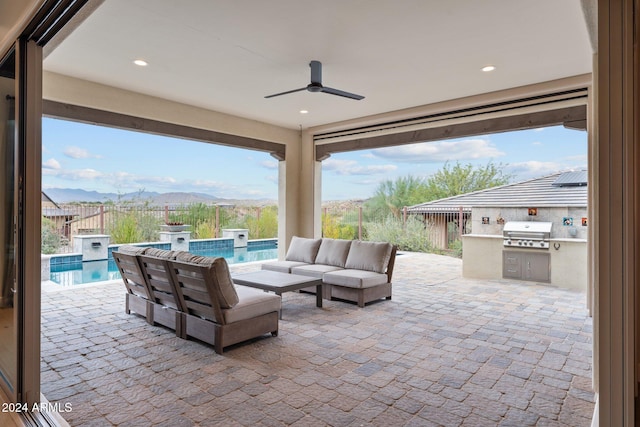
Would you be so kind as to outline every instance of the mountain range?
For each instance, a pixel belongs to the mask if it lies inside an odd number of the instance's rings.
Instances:
[[[137,200],[141,202],[148,202],[152,204],[180,204],[203,203],[209,204],[218,203],[240,204],[263,205],[270,205],[277,204],[277,201],[265,199],[255,200],[246,200],[224,199],[206,193],[188,192],[173,192],[163,193],[142,191],[122,194],[118,193],[104,193],[96,191],[89,191],[81,189],[57,188],[49,188],[43,191],[51,200],[58,204],[73,203],[73,202],[96,203],[127,201]]]

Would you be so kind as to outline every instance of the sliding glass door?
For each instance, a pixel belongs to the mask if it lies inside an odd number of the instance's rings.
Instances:
[[[17,384],[18,354],[18,340],[16,302],[15,298],[16,286],[14,273],[15,269],[14,238],[15,222],[14,224],[15,211],[14,207],[15,141],[15,50],[0,62],[0,164],[2,168],[0,174],[0,240],[1,247],[0,254],[0,337],[0,382],[8,395],[15,398]]]
[[[0,386],[12,401],[31,405],[40,401],[40,281],[41,163],[42,71],[42,50],[35,42],[19,39],[9,53],[0,59],[0,166],[0,245],[0,344]]]
[[[23,7],[16,7],[16,16],[28,19],[21,30],[15,31],[16,41],[11,49],[0,51],[0,166],[0,290],[0,389],[13,401],[31,406],[40,402],[40,362],[41,246],[41,179],[42,157],[41,133],[42,125],[42,76],[43,48],[86,4],[87,0],[30,0],[21,3]]]

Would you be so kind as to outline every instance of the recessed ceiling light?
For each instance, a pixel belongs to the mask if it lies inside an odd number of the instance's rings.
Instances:
[[[143,67],[148,65],[149,64],[145,61],[141,59],[137,59],[133,61],[135,65],[137,65]]]
[[[300,112],[299,110],[300,114],[308,114],[309,111],[307,110],[300,110]]]
[[[496,67],[492,65],[489,65],[482,68],[483,73],[484,72],[487,72],[494,71]]]

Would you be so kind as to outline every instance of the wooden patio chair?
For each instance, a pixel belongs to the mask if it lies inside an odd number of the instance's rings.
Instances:
[[[130,315],[132,311],[145,317],[149,324],[154,324],[154,305],[152,301],[151,294],[138,260],[137,256],[133,250],[132,253],[113,251],[112,255],[124,283],[127,291],[125,303],[125,312]],[[146,248],[136,248],[141,250],[140,253]]]
[[[170,269],[169,264],[169,259],[146,255],[137,255],[140,267],[150,293],[150,299],[154,305],[153,318],[153,324],[160,324],[176,331],[176,335],[185,339],[184,320],[185,314],[184,310],[185,306],[183,301],[180,298],[180,294],[176,289]]]
[[[280,296],[243,286],[233,284],[226,261],[222,258],[193,257],[200,263],[179,261],[168,261],[180,301],[185,303],[185,335],[213,345],[216,353],[222,354],[225,347],[270,333],[277,337],[281,300]]]

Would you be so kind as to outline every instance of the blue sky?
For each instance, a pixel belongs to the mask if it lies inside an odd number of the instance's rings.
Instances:
[[[43,188],[80,188],[90,191],[126,193],[142,190],[164,193],[178,191],[207,193],[221,198],[240,199],[277,199],[277,161],[266,153],[71,122],[46,118],[43,122]],[[427,177],[441,168],[445,162],[479,165],[485,165],[490,161],[503,164],[506,172],[514,175],[513,182],[546,175],[560,170],[587,168],[587,133],[556,127],[545,128],[363,151],[335,154],[323,162],[322,200],[361,199],[372,196],[381,181],[408,175]]]

